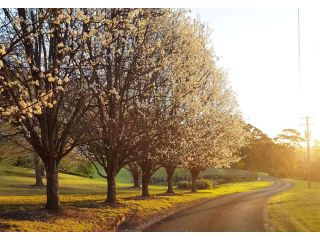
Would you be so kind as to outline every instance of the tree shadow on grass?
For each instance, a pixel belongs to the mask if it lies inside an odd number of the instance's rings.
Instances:
[[[146,196],[136,195],[138,196],[133,196],[122,198],[122,200],[151,200],[156,199],[158,195],[154,195]]]
[[[79,224],[85,226],[89,220],[92,225],[92,221],[99,225],[93,227],[98,231],[108,231],[113,228],[113,221],[118,221],[118,217],[113,215],[118,213],[117,208],[125,205],[121,202],[114,207],[107,205],[103,202],[93,201],[86,201],[78,202],[69,202],[61,205],[61,209],[57,212],[48,211],[41,205],[22,205],[24,204],[14,205],[0,206],[0,231],[25,231],[28,227],[21,229],[20,228],[24,221],[32,222],[31,226],[37,226],[42,224],[46,227],[46,224],[56,224],[57,220],[67,220],[78,223],[70,226],[70,229],[77,228],[77,224]],[[108,217],[109,210],[114,213],[109,219]],[[107,211],[98,211],[103,208]]]
[[[79,208],[85,208],[98,209],[107,208],[105,207],[117,208],[126,206],[127,205],[123,203],[118,201],[115,204],[111,203],[107,203],[103,201],[89,200],[84,200],[80,201],[68,202],[68,206]]]
[[[163,199],[163,197],[180,196],[182,196],[186,193],[188,192],[178,193],[171,193],[163,192],[165,193],[151,194],[150,196],[146,197],[140,196],[142,195],[133,196],[122,198],[124,200],[152,200],[156,199],[160,197],[162,197],[161,199]]]
[[[55,213],[50,213],[46,210],[42,208],[35,208],[31,209],[22,209],[24,210],[18,209],[11,209],[0,213],[0,219],[6,219],[22,221],[22,220],[35,221],[44,221],[48,219],[51,216],[61,215],[62,214],[61,212]],[[22,206],[20,205],[19,205],[20,207]]]
[[[127,187],[122,187],[118,189],[123,190],[135,190],[140,191],[142,189],[141,186],[137,187],[131,186]]]
[[[17,226],[15,225],[11,225],[3,223],[0,223],[0,232],[3,232],[7,231],[12,228],[17,228]]]
[[[8,170],[1,169],[0,172],[3,174],[10,176],[26,177],[33,177],[34,175],[33,173],[29,172],[16,171]]]
[[[60,209],[57,211],[51,211],[44,208],[43,205],[36,204],[32,205],[28,204],[13,204],[2,206],[0,208],[0,219],[7,219],[21,221],[25,220],[32,221],[46,221],[52,219],[63,217],[72,217],[77,214],[77,208],[81,207],[88,208],[99,208],[103,203],[92,201],[84,201],[78,202],[70,202],[67,204],[62,204]]]
[[[158,196],[183,196],[184,193],[168,193],[167,192],[163,193],[155,194]]]
[[[0,220],[5,220],[28,221],[36,221],[45,222],[52,221],[59,218],[86,218],[82,211],[79,211],[79,207],[74,205],[72,206],[64,206],[58,211],[51,211],[41,207],[37,206],[29,207],[25,209],[21,209],[21,204],[17,209],[12,209],[1,211],[0,216]],[[91,208],[98,208],[104,205],[99,203],[93,205],[91,202],[90,204],[85,207],[91,206]],[[3,228],[7,227],[10,225],[0,223]],[[1,231],[1,225],[0,226]]]
[[[195,194],[209,194],[213,192],[211,191],[206,191],[201,190],[194,192],[189,191],[182,193],[185,194],[192,194],[190,195]]]
[[[80,201],[68,202],[68,205],[71,206],[81,208],[102,208],[104,202],[102,201],[86,200],[88,201],[81,200],[83,201]]]

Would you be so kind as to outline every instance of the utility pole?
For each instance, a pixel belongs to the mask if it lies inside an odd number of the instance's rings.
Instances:
[[[305,135],[307,143],[307,157],[306,155],[307,161],[307,172],[308,188],[312,187],[311,186],[311,175],[310,170],[311,172],[310,161],[310,139],[311,133],[309,127],[309,118],[310,117],[306,116],[306,128]]]
[[[308,186],[310,189],[311,185],[311,168],[310,151],[310,140],[311,136],[310,125],[314,125],[311,123],[310,122],[310,118],[314,118],[313,117],[307,116],[306,117],[302,119],[305,119],[305,123],[299,125],[306,126],[305,134],[306,144],[306,156],[305,154],[306,160],[305,165],[307,181],[308,181]]]

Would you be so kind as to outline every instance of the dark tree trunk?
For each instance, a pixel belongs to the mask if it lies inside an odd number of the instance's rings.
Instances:
[[[47,198],[46,209],[51,210],[55,210],[55,211],[60,209],[59,191],[58,176],[58,170],[56,164],[53,164],[51,161],[48,166],[46,168],[47,189]]]
[[[132,176],[134,185],[132,186],[135,188],[140,188],[140,182],[141,172],[138,164],[134,162],[128,164],[127,168],[126,168],[131,175]]]
[[[110,173],[107,177],[108,184],[107,195],[107,200],[106,198],[105,203],[112,204],[116,204],[116,179],[115,181],[116,174]]]
[[[134,184],[134,188],[139,188],[140,186],[140,176],[139,172],[135,172],[137,173],[132,174]]]
[[[196,181],[200,173],[200,171],[196,170],[192,170],[191,172],[192,184],[191,188],[191,192],[197,192],[196,183]]]
[[[40,159],[36,153],[34,153],[35,169],[35,175],[36,181],[35,186],[39,186],[40,187],[44,186],[42,178],[43,166]]]
[[[144,197],[148,197],[150,196],[149,189],[149,179],[150,181],[148,174],[144,173],[142,173],[142,195],[140,196]]]
[[[46,176],[46,171],[44,166],[42,162],[41,163],[41,176],[44,177]]]
[[[173,186],[173,176],[175,169],[175,167],[165,167],[167,175],[167,180],[168,184],[167,193],[174,193]]]

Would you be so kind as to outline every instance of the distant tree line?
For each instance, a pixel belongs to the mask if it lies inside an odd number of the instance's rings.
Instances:
[[[248,135],[249,133],[248,144],[241,150],[242,160],[235,165],[241,168],[253,171],[265,172],[278,177],[304,177],[305,165],[304,154],[305,150],[302,144],[305,140],[297,130],[291,129],[285,129],[273,139],[254,126],[248,124],[246,128]]]

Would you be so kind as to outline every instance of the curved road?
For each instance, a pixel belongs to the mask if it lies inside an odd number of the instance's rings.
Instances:
[[[292,184],[287,181],[276,179],[271,187],[259,190],[247,192],[237,193],[216,198],[199,205],[186,209],[166,218],[147,229],[144,231],[167,232],[182,232],[186,231],[199,232],[225,232],[257,232],[266,231],[264,224],[264,220],[263,216],[264,212],[264,207],[270,197],[278,193],[285,191],[292,187]]]

